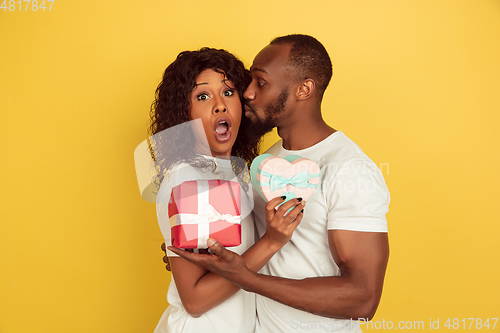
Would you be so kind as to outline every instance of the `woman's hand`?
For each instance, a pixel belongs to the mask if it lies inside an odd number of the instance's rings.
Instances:
[[[263,238],[267,238],[276,248],[276,250],[280,249],[283,246],[291,239],[294,231],[302,220],[305,203],[301,198],[295,198],[283,204],[279,207],[276,207],[286,199],[286,197],[278,197],[269,201],[266,205],[265,209],[266,223],[267,225],[266,232]],[[287,215],[286,212],[292,208],[293,208]]]

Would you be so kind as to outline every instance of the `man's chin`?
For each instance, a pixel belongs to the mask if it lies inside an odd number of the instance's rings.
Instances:
[[[253,124],[257,122],[258,122],[258,120],[255,114],[256,113],[250,112],[245,112],[245,117],[248,118],[251,122]]]
[[[250,119],[252,120],[251,129],[249,132],[255,137],[253,138],[260,138],[266,134],[272,131],[272,130],[275,126],[266,122],[261,121],[258,119]]]
[[[263,119],[257,116],[257,113],[253,111],[246,111],[245,114],[246,118],[248,118],[252,124],[253,125],[257,125],[266,121],[266,119]]]

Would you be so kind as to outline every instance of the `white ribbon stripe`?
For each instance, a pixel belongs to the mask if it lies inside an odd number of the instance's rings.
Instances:
[[[226,221],[230,223],[236,224],[240,224],[241,220],[241,215],[221,214],[216,211],[214,207],[207,203],[202,213],[203,214],[186,214],[180,213],[175,215],[170,218],[170,222],[171,226],[187,224],[204,224],[212,222],[221,220]]]

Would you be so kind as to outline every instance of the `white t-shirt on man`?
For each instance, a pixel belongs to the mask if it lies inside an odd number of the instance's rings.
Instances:
[[[369,232],[388,232],[386,218],[390,197],[385,181],[379,169],[363,152],[359,147],[342,132],[337,131],[314,146],[298,151],[284,150],[281,139],[266,152],[275,156],[285,157],[289,155],[297,155],[310,159],[319,165],[321,172],[320,184],[306,203],[303,219],[290,240],[259,272],[263,274],[293,279],[301,279],[309,277],[340,276],[339,269],[332,257],[327,238],[328,230],[336,229]],[[257,321],[256,332],[262,333],[293,332],[361,332],[358,321],[344,320],[337,320],[316,315],[296,309],[260,295],[256,295],[257,313]],[[266,227],[264,208],[266,203],[258,194],[254,194],[254,214],[257,230],[260,237],[265,233]]]

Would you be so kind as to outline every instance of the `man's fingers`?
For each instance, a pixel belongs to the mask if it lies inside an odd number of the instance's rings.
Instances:
[[[213,264],[213,262],[221,259],[224,260],[230,260],[233,253],[230,251],[225,249],[223,245],[211,237],[207,242],[207,243],[215,255],[207,254],[195,253],[169,246],[168,249],[183,258],[189,261],[199,265],[206,268]]]
[[[169,250],[180,256],[184,258],[186,258],[187,255],[188,257],[188,252],[185,251],[171,246],[169,246],[168,249]]]
[[[170,246],[166,248],[175,253],[181,257],[185,259],[194,263],[201,263],[209,257],[213,256],[209,254],[202,254],[194,253],[192,249],[188,249],[184,250]]]
[[[230,255],[230,251],[226,250],[224,246],[216,240],[212,238],[209,238],[207,242],[208,245],[213,252],[218,256],[223,259],[229,259],[228,255]]]
[[[167,264],[168,262],[169,264],[169,260],[167,255],[163,256],[163,262]]]
[[[166,247],[165,243],[163,243],[161,244],[161,248],[165,253],[166,251]]]

